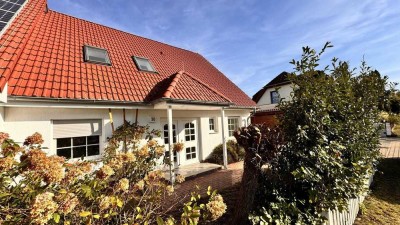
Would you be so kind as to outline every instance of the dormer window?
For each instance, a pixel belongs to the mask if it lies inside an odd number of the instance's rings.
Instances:
[[[98,63],[99,64],[111,65],[107,50],[105,49],[85,45],[84,48],[84,58],[86,62]]]
[[[149,59],[134,56],[132,57],[138,69],[141,71],[156,72]]]

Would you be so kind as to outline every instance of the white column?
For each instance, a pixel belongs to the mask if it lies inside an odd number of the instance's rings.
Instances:
[[[174,184],[175,180],[174,163],[173,143],[173,130],[172,111],[172,106],[169,105],[167,109],[168,130],[169,149],[170,161],[171,165],[170,166],[170,180],[171,184]]]
[[[228,165],[227,158],[227,147],[226,143],[225,128],[225,113],[224,108],[221,108],[221,119],[222,133],[222,137],[223,153],[223,160],[224,168],[227,169],[227,163]]]

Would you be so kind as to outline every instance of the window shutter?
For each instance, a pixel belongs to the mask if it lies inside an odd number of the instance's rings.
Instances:
[[[84,136],[101,135],[102,133],[102,121],[100,120],[96,120],[92,119],[94,120],[54,120],[53,123],[53,134],[54,138],[58,138],[77,137]]]

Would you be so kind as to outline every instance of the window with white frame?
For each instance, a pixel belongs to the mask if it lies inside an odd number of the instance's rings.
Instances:
[[[168,128],[168,124],[166,124],[165,123],[163,132],[164,140],[164,144],[169,144],[169,137]],[[176,143],[176,128],[175,124],[172,125],[173,135],[173,143]]]
[[[53,136],[55,140],[56,144],[56,150],[58,156],[62,156],[68,159],[89,157],[96,156],[100,156],[100,142],[102,131],[102,121],[94,119],[92,120],[53,120]]]
[[[238,130],[239,118],[235,117],[230,117],[232,118],[228,118],[228,132],[229,136],[233,136],[235,130],[236,132],[237,128]]]
[[[195,140],[195,127],[194,123],[186,123],[185,126],[185,141],[191,141]]]
[[[209,118],[209,131],[212,132],[216,132],[216,125],[215,118]]]

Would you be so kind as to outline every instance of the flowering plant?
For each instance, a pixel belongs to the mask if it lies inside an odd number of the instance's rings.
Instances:
[[[182,142],[178,142],[173,145],[173,150],[176,152],[181,152],[184,148],[184,143]]]
[[[41,147],[43,140],[41,135],[36,133],[26,139],[23,146],[19,146],[5,133],[0,133],[0,224],[132,224],[152,224],[161,220],[161,217],[167,218],[166,223],[173,220],[172,217],[165,216],[172,206],[164,205],[166,198],[177,198],[174,194],[174,188],[164,180],[162,171],[155,170],[157,163],[164,153],[164,146],[160,145],[154,137],[159,133],[155,131],[150,131],[148,126],[141,126],[133,125],[125,129],[132,129],[128,131],[120,130],[127,135],[127,148],[119,152],[120,138],[119,133],[110,139],[102,161],[98,162],[82,160],[70,163],[60,156],[47,156]]]

